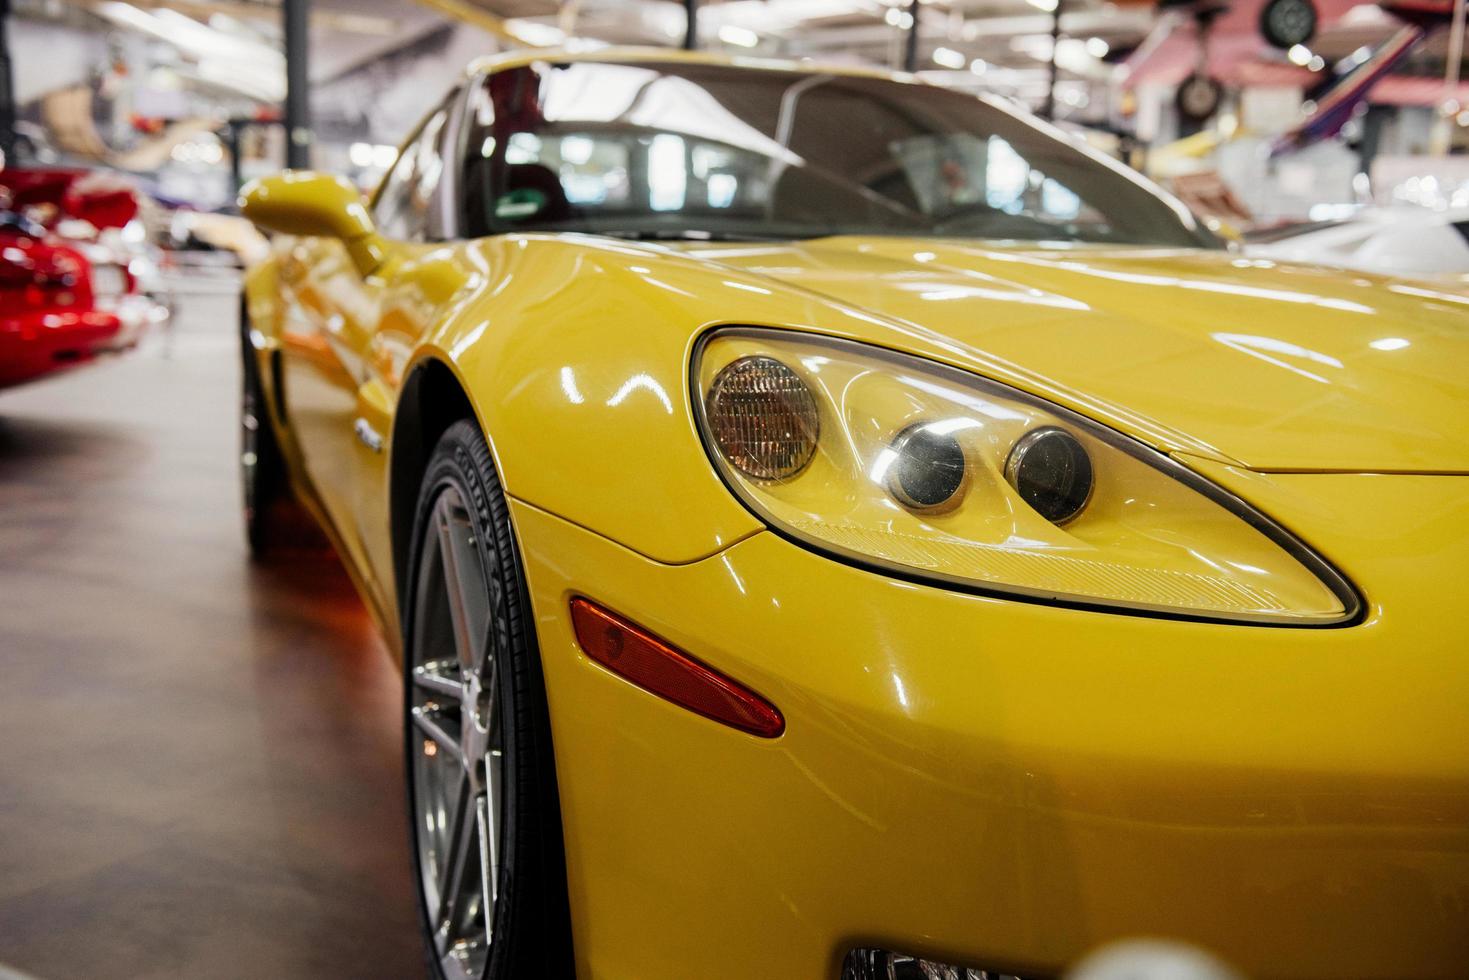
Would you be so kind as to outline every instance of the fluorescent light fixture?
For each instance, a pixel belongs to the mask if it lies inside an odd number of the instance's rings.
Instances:
[[[726,44],[748,48],[756,47],[759,43],[759,37],[754,31],[731,24],[725,24],[718,29],[718,38]]]
[[[953,49],[945,47],[939,47],[933,51],[932,58],[935,63],[943,67],[956,70],[963,69],[966,65],[968,60],[965,55]]]

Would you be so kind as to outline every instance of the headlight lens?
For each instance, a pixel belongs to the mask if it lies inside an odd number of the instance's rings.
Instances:
[[[819,434],[819,412],[812,392],[796,372],[777,359],[763,356],[740,357],[721,368],[709,385],[706,401],[708,426],[722,456],[745,475],[759,479],[786,479],[801,471],[814,455]]]
[[[1142,444],[1023,392],[940,364],[866,345],[791,331],[729,327],[706,336],[695,355],[694,373],[700,426],[712,458],[736,494],[772,528],[812,548],[892,573],[1016,598],[1220,620],[1298,625],[1328,625],[1350,621],[1360,608],[1353,589],[1326,562],[1248,505]]]

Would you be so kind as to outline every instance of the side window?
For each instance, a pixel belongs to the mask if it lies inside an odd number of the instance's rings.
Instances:
[[[452,193],[451,180],[446,180],[445,159],[454,159],[450,144],[458,127],[450,124],[459,101],[457,89],[422,125],[414,137],[407,143],[384,181],[373,207],[374,219],[379,231],[389,239],[419,242],[441,240],[454,233],[449,221],[451,210],[444,206],[444,197]]]
[[[690,95],[686,84],[637,66],[602,66],[572,63],[549,71],[564,75],[562,92],[598,92],[606,104],[645,101],[664,117],[681,113],[682,123],[669,119],[656,125],[601,117],[597,102],[581,95],[570,101],[547,82],[546,69],[528,67],[503,70],[478,81],[466,101],[463,176],[463,225],[469,238],[522,228],[591,230],[620,229],[654,214],[764,220],[771,206],[772,166],[770,156],[724,141],[723,125],[739,122],[719,106]],[[683,126],[682,132],[659,131],[661,126]]]

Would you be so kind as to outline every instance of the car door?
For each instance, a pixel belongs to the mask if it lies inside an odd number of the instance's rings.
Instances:
[[[435,279],[436,252],[443,252],[455,233],[453,199],[460,93],[456,91],[428,116],[404,146],[371,204],[374,221],[383,240],[384,260],[374,272],[362,276],[340,241],[318,237],[294,241],[282,264],[282,288],[289,302],[282,334],[284,386],[291,423],[303,455],[306,472],[346,555],[381,612],[392,608],[391,554],[387,518],[386,443],[405,360],[446,299],[441,276]]]

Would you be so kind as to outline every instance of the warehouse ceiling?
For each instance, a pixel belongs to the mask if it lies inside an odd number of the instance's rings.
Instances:
[[[451,22],[469,23],[486,31],[481,49],[629,44],[667,46],[681,43],[685,29],[684,6],[667,0],[313,0],[311,74],[317,83],[328,83],[409,46]],[[285,94],[278,0],[17,0],[16,12],[26,17],[106,27],[176,51],[171,70],[179,83],[217,98],[224,93],[270,105]],[[700,4],[700,46],[730,53],[900,67],[912,9],[905,0],[725,0]],[[1010,95],[1036,104],[1051,82],[1053,0],[935,0],[917,4],[920,73],[942,84]],[[1172,37],[1175,50],[1191,52],[1199,47],[1191,17],[1143,3],[1065,0],[1056,52],[1063,112],[1083,107],[1109,83],[1135,83],[1140,55]],[[1392,19],[1366,4],[1328,22],[1312,44],[1330,62],[1383,39],[1392,29]],[[1260,0],[1240,0],[1230,18],[1249,22],[1248,52],[1308,88],[1313,78],[1253,35],[1253,17],[1236,16]],[[1410,71],[1428,75],[1446,46],[1441,36],[1428,44]],[[1174,59],[1173,75],[1192,69],[1193,54]],[[61,77],[49,64],[46,73]]]

